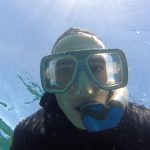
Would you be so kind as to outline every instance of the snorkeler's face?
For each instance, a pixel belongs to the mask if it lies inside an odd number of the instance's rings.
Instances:
[[[77,79],[72,85],[65,93],[57,94],[56,95],[57,101],[59,106],[65,114],[70,121],[77,127],[81,129],[85,129],[81,119],[81,114],[79,110],[79,106],[86,103],[94,102],[98,103],[105,104],[108,98],[108,91],[105,91],[101,89],[88,77],[84,71],[82,72],[81,70],[81,72]],[[61,52],[70,51],[89,49],[96,48],[104,48],[104,44],[93,36],[90,36],[86,34],[73,34],[66,37],[65,37],[56,44],[53,50],[53,54]]]

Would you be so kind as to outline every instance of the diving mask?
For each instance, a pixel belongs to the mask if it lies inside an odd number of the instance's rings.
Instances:
[[[106,90],[112,90],[117,89],[123,87],[127,84],[128,76],[128,72],[126,59],[124,54],[121,50],[117,49],[92,49],[88,50],[81,50],[69,51],[52,55],[46,56],[42,59],[41,64],[41,69],[40,67],[42,85],[44,90],[51,93],[62,93],[66,91],[67,91],[81,71],[84,71],[88,77],[92,79],[97,85],[100,88]]]

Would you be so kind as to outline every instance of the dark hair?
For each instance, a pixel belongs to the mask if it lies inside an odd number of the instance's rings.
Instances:
[[[61,35],[60,35],[53,46],[53,49],[57,43],[66,36],[71,35],[69,34],[80,33],[85,33],[96,37],[100,40],[102,40],[96,36],[94,33],[90,32],[87,30],[82,28],[76,27],[72,27],[70,28]]]

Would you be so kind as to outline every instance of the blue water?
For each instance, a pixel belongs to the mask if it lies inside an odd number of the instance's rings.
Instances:
[[[150,89],[149,85],[150,81],[150,57],[149,53],[150,45],[150,18],[149,20],[150,12],[150,1],[146,0],[145,1],[131,0],[133,1],[125,0],[108,1],[102,0],[81,0],[83,1],[69,0],[42,1],[24,0],[21,1],[17,0],[4,1],[0,0],[0,86],[0,114],[1,122],[7,124],[2,124],[3,128],[5,126],[10,129],[4,130],[0,127],[0,149],[8,149],[8,147],[2,148],[2,145],[8,145],[12,132],[18,122],[27,116],[39,109],[38,103],[43,92],[40,81],[40,72],[39,67],[41,58],[46,55],[50,54],[52,46],[59,35],[72,26],[78,26],[86,28],[95,33],[100,37],[109,48],[118,48],[123,49],[127,56],[129,67],[129,81],[128,86],[130,94],[130,101],[143,105],[150,108]]]

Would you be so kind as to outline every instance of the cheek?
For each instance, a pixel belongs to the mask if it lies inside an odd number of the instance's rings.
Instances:
[[[105,84],[107,80],[107,74],[105,70],[103,70],[101,74],[98,78],[103,84]]]
[[[95,101],[100,102],[98,103],[106,104],[108,99],[109,91],[100,90],[95,97]]]
[[[62,110],[64,112],[68,112],[70,109],[70,102],[68,98],[68,95],[67,97],[65,93],[65,95],[61,94],[60,96],[60,94],[56,94],[56,96],[57,102],[59,106]]]
[[[73,109],[71,104],[72,100],[71,102],[72,98],[71,100],[72,97],[69,97],[67,92],[67,96],[62,94],[61,95],[57,94],[59,95],[56,94],[57,102],[60,108],[64,113],[66,116],[72,123],[73,124],[77,127],[81,129],[85,129],[85,128],[82,122],[80,113]]]

